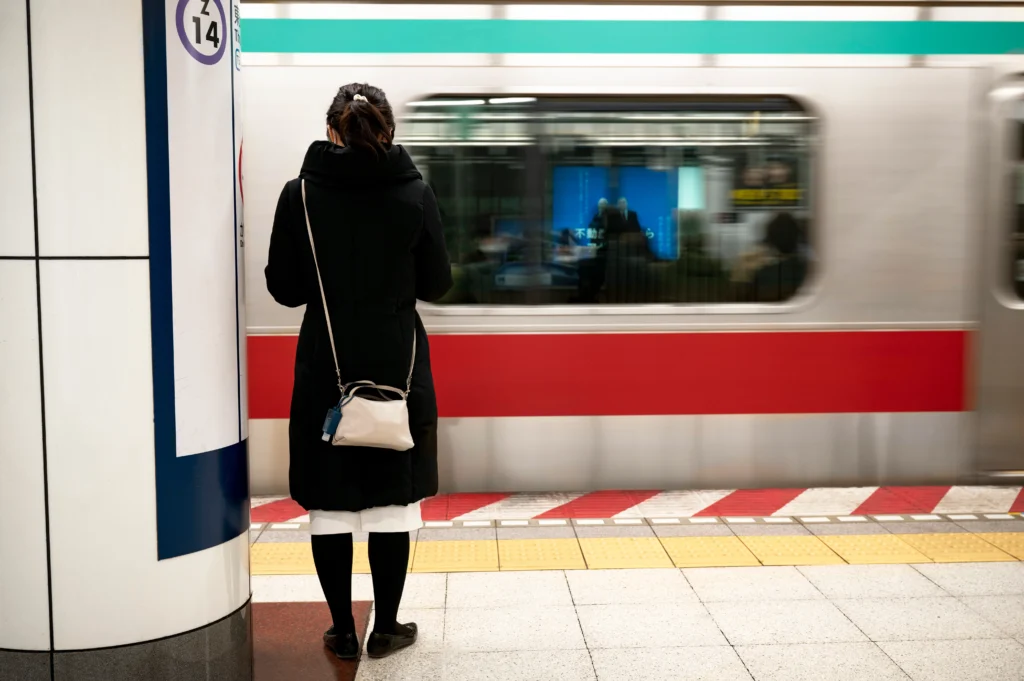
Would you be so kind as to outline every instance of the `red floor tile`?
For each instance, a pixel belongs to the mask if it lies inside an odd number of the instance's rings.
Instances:
[[[257,523],[276,522],[282,522],[305,515],[307,511],[291,499],[288,498],[259,506],[251,510],[251,522]]]
[[[918,486],[914,487],[882,487],[877,490],[869,497],[855,510],[854,515],[931,513],[942,499],[950,491],[950,486]]]
[[[322,633],[331,626],[331,615],[325,602],[311,603],[253,603],[254,653],[254,681],[351,681],[355,679],[358,662],[341,662],[322,644]],[[355,618],[358,638],[363,644],[372,605],[372,601],[358,601],[353,603],[353,614]]]
[[[610,518],[658,494],[660,491],[622,491],[608,490],[586,494],[537,516],[537,518],[552,519],[583,518]]]
[[[1016,499],[1012,504],[1009,512],[1017,512],[1024,513],[1024,488],[1022,488]]]
[[[498,502],[507,498],[512,495],[506,493],[457,493],[448,495],[447,521],[462,515],[472,512],[490,504]]]
[[[728,495],[700,511],[696,516],[769,516],[779,510],[806,490],[802,489],[780,489],[738,490]]]
[[[421,504],[421,517],[423,521],[443,521],[448,519],[448,495],[439,495],[424,500]]]

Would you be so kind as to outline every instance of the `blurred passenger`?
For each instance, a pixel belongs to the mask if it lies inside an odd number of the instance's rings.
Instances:
[[[609,202],[604,198],[600,198],[597,204],[597,210],[590,222],[587,231],[588,242],[593,249],[593,257],[579,261],[578,267],[579,279],[578,288],[578,296],[569,301],[573,303],[596,303],[599,294],[604,285],[606,269],[606,243],[609,227]]]
[[[771,223],[779,219],[782,215],[776,215],[765,229],[765,236],[752,247],[741,253],[734,263],[731,272],[731,280],[737,284],[750,284],[757,271],[763,266],[772,262],[776,256],[776,250],[769,240],[769,230]]]
[[[620,225],[620,233],[643,232],[638,218],[635,212],[629,210],[627,199],[623,197],[617,201],[618,214],[621,219]]]
[[[598,211],[591,223],[590,233],[597,235],[592,241],[596,246],[594,258],[580,262],[580,296],[571,302],[595,303],[606,281],[609,252],[614,251],[617,257],[640,258],[647,260],[653,259],[653,252],[636,213],[629,210],[627,198],[619,198],[615,210],[608,210],[608,202],[602,198],[598,203]]]
[[[598,202],[597,207],[597,211],[591,220],[587,232],[587,237],[590,244],[597,249],[603,248],[604,245],[605,235],[608,225],[608,200],[602,197]]]
[[[779,302],[792,297],[803,283],[808,272],[807,261],[800,251],[801,229],[796,219],[790,213],[780,213],[773,218],[766,228],[766,233],[756,257],[751,257],[746,264],[757,264],[745,274],[750,287],[750,298],[757,302]]]
[[[618,200],[617,209],[610,216],[606,233],[606,242],[617,242],[618,246],[617,251],[633,257],[644,258],[650,260],[654,260],[654,253],[646,233],[642,226],[636,213],[630,210],[627,199],[623,197]]]
[[[307,305],[299,337],[289,426],[290,494],[310,515],[313,559],[334,623],[323,636],[325,645],[341,659],[357,659],[360,653],[351,607],[353,532],[369,532],[368,549],[376,607],[373,630],[366,644],[370,657],[383,657],[416,642],[417,626],[396,621],[409,559],[410,531],[421,527],[420,501],[437,493],[437,410],[426,334],[415,308],[416,300],[437,301],[453,284],[437,202],[405,149],[392,143],[395,125],[392,109],[381,89],[354,83],[341,88],[326,113],[328,141],[314,141],[306,152],[299,178],[288,182],[280,195],[273,226],[266,275],[268,290],[279,303],[291,307]],[[411,356],[415,356],[408,405],[414,448],[406,452],[353,447],[340,451],[322,439],[325,414],[339,402],[338,383],[365,380],[392,386],[406,385]],[[331,314],[333,339],[328,333],[310,239],[314,239],[324,295]],[[331,341],[336,340],[340,375],[335,375]]]

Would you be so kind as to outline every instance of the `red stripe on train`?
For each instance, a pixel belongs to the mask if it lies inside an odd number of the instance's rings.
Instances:
[[[962,411],[966,408],[965,385],[967,331],[840,331],[832,332],[763,332],[737,333],[431,335],[431,352],[441,417],[502,417],[525,416],[922,412]],[[288,418],[296,340],[295,336],[250,336],[248,342],[251,418]]]

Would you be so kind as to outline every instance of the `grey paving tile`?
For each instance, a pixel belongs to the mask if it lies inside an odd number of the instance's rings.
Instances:
[[[473,540],[497,540],[496,530],[493,526],[489,528],[424,528],[419,531],[416,541],[450,541]]]
[[[374,601],[372,581],[372,575],[368,574],[352,574],[352,600],[364,600]],[[419,573],[414,574],[407,574],[406,583],[403,593],[402,603],[408,607],[418,607],[412,606],[409,602],[410,598],[408,597],[413,583],[409,578],[414,576],[419,577]],[[430,573],[423,573],[424,577]],[[442,574],[437,576],[446,576]],[[442,603],[441,607],[443,607],[443,598]]]
[[[445,663],[445,681],[550,681],[554,679],[561,681],[594,681],[596,678],[590,656],[586,650],[564,651],[527,651],[476,653],[465,653],[449,656]]]
[[[651,526],[656,535],[660,537],[683,537],[694,536],[698,537],[713,536],[734,536],[732,529],[727,525],[723,523],[709,524],[688,524],[684,522],[680,524],[654,525]]]
[[[687,581],[677,569],[622,569],[618,570],[572,570],[565,573],[575,605],[633,604],[656,603],[678,603],[699,604],[699,600]]]
[[[912,641],[998,638],[1004,636],[998,629],[955,598],[949,597],[932,598],[902,598],[847,600],[838,600],[834,602],[872,641]]]
[[[808,600],[804,601],[763,601],[717,602],[705,604],[711,614],[732,645],[761,645],[803,643],[865,642],[867,638],[833,604],[823,600]]]
[[[511,572],[483,572],[453,573],[449,575],[447,587],[447,608],[481,608],[523,606],[573,606],[565,574],[560,571],[531,571]]]
[[[418,649],[418,643],[410,648],[390,657],[379,660],[370,659],[364,655],[360,660],[355,681],[441,681],[444,677],[444,655],[440,653],[425,653]]]
[[[811,583],[829,599],[852,599],[906,597],[939,597],[948,595],[932,582],[908,565],[824,565],[822,566],[802,566],[797,568]]]
[[[986,620],[993,624],[1006,634],[1024,642],[1024,596],[985,596],[963,597],[960,600]]]
[[[279,575],[267,576],[255,575],[251,577],[252,602],[261,603],[288,602],[323,602],[325,598],[320,584],[316,575]],[[354,584],[356,577],[369,577],[369,575],[354,575]],[[354,587],[352,596],[356,598]]]
[[[574,607],[532,607],[481,608],[449,608],[446,612],[445,644],[449,653],[546,650],[558,650],[562,651],[586,648]]]
[[[733,532],[738,536],[803,536],[810,535],[809,526],[806,527],[799,523],[795,522],[786,524],[752,524],[736,525],[732,526]]]
[[[1024,677],[1024,647],[1011,640],[967,640],[961,641],[931,641],[885,642],[878,645],[915,681],[1021,681]]]
[[[1024,532],[1024,522],[1020,518],[1013,520],[993,520],[981,519],[974,521],[956,521],[957,525],[970,532],[975,533],[979,533]]]
[[[918,564],[913,567],[953,596],[1008,595],[1024,595],[1024,564],[1016,562],[991,563]]]
[[[889,534],[889,531],[885,527],[878,523],[873,521],[857,522],[847,522],[835,521],[835,522],[815,524],[808,524],[804,526],[815,536],[842,535],[866,535]]]
[[[571,539],[576,537],[575,529],[570,526],[536,527],[499,527],[497,529],[497,539],[502,540],[509,539],[513,540],[522,539],[562,539],[567,538]]]
[[[645,525],[599,526],[584,526],[578,525],[575,527],[576,535],[580,538],[603,538],[626,537],[654,537],[655,535],[651,527]]]
[[[419,653],[444,653],[445,616],[446,611],[442,609],[416,609],[401,607],[398,614],[398,620],[403,623],[416,622],[418,629],[418,638],[415,645]],[[376,610],[371,617],[370,625],[372,627],[376,617]]]
[[[828,644],[801,644],[750,646],[742,646],[735,649],[756,681],[906,681],[909,677],[879,648],[873,643],[832,643]]]
[[[878,523],[884,528],[891,533],[896,534],[919,534],[942,533],[959,533],[967,531],[952,521],[939,521],[912,521],[884,522]]]
[[[310,533],[306,530],[284,530],[264,529],[260,534],[256,541],[259,543],[309,543],[311,539]]]
[[[414,609],[444,609],[446,601],[446,588],[448,575],[441,573],[411,573],[407,575],[400,607]],[[364,595],[361,600],[373,599],[372,580],[372,575],[353,575],[353,600],[360,600],[357,596],[361,586],[365,588]]]
[[[674,647],[728,645],[726,640],[703,606],[674,604],[635,604],[631,605],[594,605],[576,607],[588,649],[607,648]]]
[[[705,602],[724,601],[772,600],[793,600],[824,599],[823,595],[794,567],[774,567],[693,568],[683,570],[684,575],[700,599]]]
[[[750,681],[751,677],[733,649],[725,646],[714,647],[672,648],[598,649],[591,652],[598,681]]]

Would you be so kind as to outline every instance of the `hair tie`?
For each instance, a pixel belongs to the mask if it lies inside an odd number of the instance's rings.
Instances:
[[[353,96],[353,100],[355,101],[359,101],[368,102],[369,100],[364,96],[360,94],[357,94]]]

